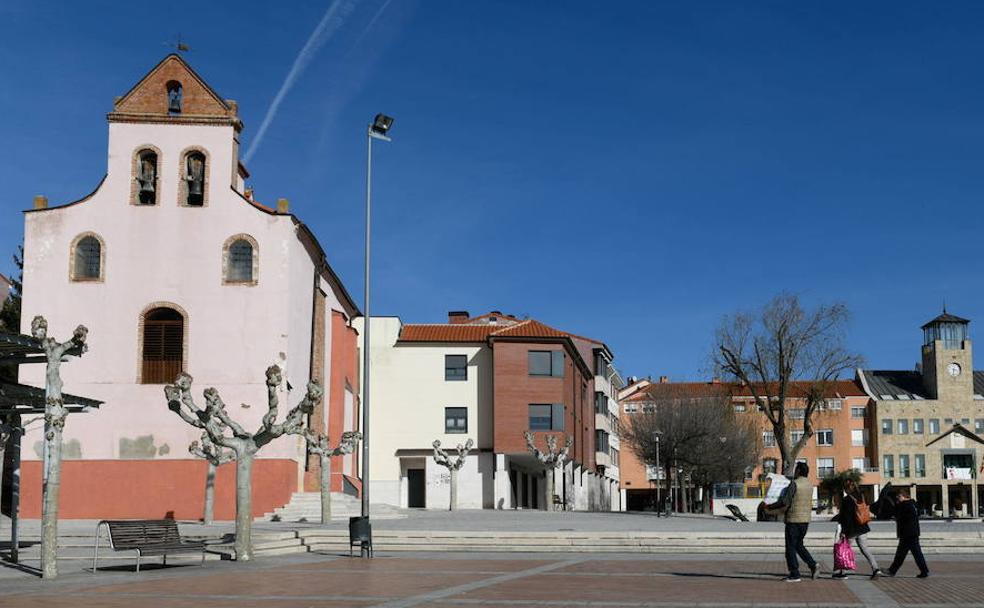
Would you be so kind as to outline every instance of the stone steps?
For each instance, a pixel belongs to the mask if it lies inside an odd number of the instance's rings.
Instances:
[[[287,504],[269,513],[264,514],[258,521],[303,522],[321,522],[321,505],[320,492],[295,492]],[[331,497],[332,501],[332,520],[344,521],[351,517],[361,515],[361,502],[358,498],[343,493],[333,492]],[[382,504],[372,504],[372,518],[377,519],[392,519],[406,517],[395,507]]]
[[[779,532],[741,533],[690,533],[618,532],[612,533],[448,531],[422,531],[382,530],[374,532],[374,548],[379,551],[517,553],[526,552],[549,553],[718,554],[781,554],[784,536]],[[256,557],[312,552],[348,554],[349,550],[347,529],[304,529],[277,531],[254,530],[254,549]],[[984,554],[984,536],[978,529],[962,533],[926,533],[920,539],[926,554]],[[60,536],[59,559],[92,560],[93,540],[92,535]],[[807,536],[806,545],[817,557],[829,561],[833,540],[827,533]],[[894,535],[887,533],[871,533],[868,542],[878,555],[893,555],[896,545]],[[233,544],[212,535],[207,560],[229,559],[234,556]],[[29,563],[39,561],[40,538],[25,538],[20,553],[22,561]],[[101,543],[100,560],[134,560],[133,552],[114,552]],[[169,561],[193,563],[201,557],[194,554],[174,555]]]

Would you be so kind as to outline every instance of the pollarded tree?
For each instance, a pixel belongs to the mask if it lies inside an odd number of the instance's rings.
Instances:
[[[472,449],[474,445],[474,441],[470,437],[464,445],[458,444],[456,448],[457,452],[456,456],[449,455],[447,451],[441,448],[441,443],[438,439],[433,442],[434,454],[434,458],[436,463],[447,468],[449,472],[450,492],[449,510],[453,511],[457,509],[457,490],[458,472],[463,466],[469,453]]]
[[[861,357],[848,351],[844,343],[849,312],[844,304],[821,305],[811,311],[803,310],[796,296],[784,294],[777,297],[755,313],[739,313],[726,317],[716,332],[714,362],[717,369],[734,380],[747,386],[759,407],[771,424],[781,459],[783,473],[791,476],[798,455],[814,435],[813,415],[825,407],[833,383],[844,373],[859,367],[864,363]],[[791,446],[787,419],[788,410],[799,404],[803,406],[803,435]]]
[[[169,409],[178,414],[185,422],[204,431],[215,445],[232,450],[237,463],[236,492],[236,535],[235,548],[237,560],[248,561],[253,557],[251,534],[252,515],[251,498],[252,465],[257,452],[264,446],[283,435],[302,433],[305,416],[311,413],[323,394],[320,384],[315,381],[309,382],[305,396],[286,416],[284,422],[277,423],[279,400],[277,392],[282,380],[282,370],[275,365],[266,369],[266,379],[268,410],[264,415],[259,429],[251,434],[229,416],[224,403],[215,388],[206,388],[203,393],[206,405],[203,409],[195,403],[191,393],[193,378],[183,371],[172,384],[164,387]]]
[[[573,443],[573,436],[565,435],[565,446],[559,449],[557,445],[557,435],[551,434],[546,436],[547,451],[542,451],[535,445],[535,435],[528,431],[524,433],[528,449],[540,463],[546,467],[546,510],[551,512],[554,508],[553,502],[554,490],[554,473],[556,469],[563,467],[568,458],[569,451]]]
[[[47,335],[47,321],[41,316],[36,316],[32,321],[32,335],[40,344],[44,351],[47,363],[46,370],[44,433],[44,445],[47,457],[43,473],[41,570],[44,579],[57,577],[57,534],[63,431],[69,411],[64,404],[60,371],[62,360],[69,353],[81,355],[86,349],[87,329],[81,325],[76,328],[71,339],[60,343]]]
[[[191,454],[206,460],[207,466],[204,502],[203,523],[207,525],[214,522],[214,486],[217,469],[221,465],[236,460],[235,453],[230,450],[226,450],[212,442],[207,432],[203,432],[200,441],[195,441],[190,444],[188,449]]]
[[[352,431],[343,432],[339,444],[331,449],[328,436],[315,433],[311,429],[307,429],[304,434],[309,452],[319,457],[320,473],[321,523],[326,525],[331,523],[331,490],[330,486],[331,464],[331,457],[350,454],[354,451],[356,445],[361,439],[361,433]]]

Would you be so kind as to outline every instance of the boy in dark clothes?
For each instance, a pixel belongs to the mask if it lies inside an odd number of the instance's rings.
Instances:
[[[916,564],[920,571],[919,578],[925,578],[929,576],[929,571],[919,542],[920,530],[918,509],[915,502],[910,498],[906,489],[898,488],[895,492],[896,505],[895,510],[895,515],[898,545],[894,560],[888,570],[889,576],[894,576],[906,558],[907,553],[911,551]]]

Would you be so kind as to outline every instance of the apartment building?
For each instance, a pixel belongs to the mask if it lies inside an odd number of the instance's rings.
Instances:
[[[612,440],[612,419],[618,400],[611,399],[621,382],[612,365],[613,355],[604,343],[550,327],[534,319],[522,319],[496,311],[473,317],[464,311],[449,312],[447,324],[405,324],[397,317],[374,317],[371,322],[370,500],[402,507],[447,509],[450,492],[448,471],[432,459],[432,443],[436,440],[452,448],[471,439],[476,446],[458,475],[458,504],[459,508],[542,509],[552,500],[560,509],[605,510],[612,508],[618,468],[618,442]],[[525,431],[534,432],[538,446],[545,450],[547,435],[557,436],[559,445],[571,437],[570,463],[554,473],[554,496],[547,496],[543,467],[527,449]]]
[[[819,490],[819,481],[830,473],[852,468],[862,471],[862,486],[871,496],[878,492],[881,479],[872,463],[876,460],[874,443],[871,439],[868,395],[856,381],[840,380],[830,384],[824,407],[813,415],[814,434],[797,458],[809,464],[815,499],[823,498]],[[656,382],[645,380],[633,384],[622,393],[622,426],[631,424],[632,417],[646,411],[647,405],[667,396],[693,398],[712,398],[726,391],[737,414],[754,417],[761,430],[762,450],[756,465],[745,470],[745,498],[758,498],[764,495],[766,474],[780,471],[781,460],[771,423],[759,409],[748,386],[715,381],[703,382],[674,383],[664,376]],[[629,447],[621,455],[621,486],[629,509],[651,508],[655,499],[657,473],[653,467],[648,467]],[[791,385],[791,395],[787,398],[786,413],[789,422],[790,442],[802,438],[806,382]]]
[[[984,500],[979,480],[984,440],[984,372],[973,370],[972,344],[969,335],[969,320],[944,312],[922,326],[921,362],[916,370],[859,370],[857,377],[873,403],[873,430],[876,440],[882,477],[895,486],[908,486],[924,513],[939,516],[976,516]]]

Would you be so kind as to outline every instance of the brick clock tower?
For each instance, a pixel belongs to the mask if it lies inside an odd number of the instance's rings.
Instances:
[[[922,366],[923,382],[930,398],[942,401],[964,400],[973,397],[973,385],[972,347],[968,332],[969,320],[947,313],[944,308],[944,312],[921,327],[924,332],[924,342],[922,348]]]

